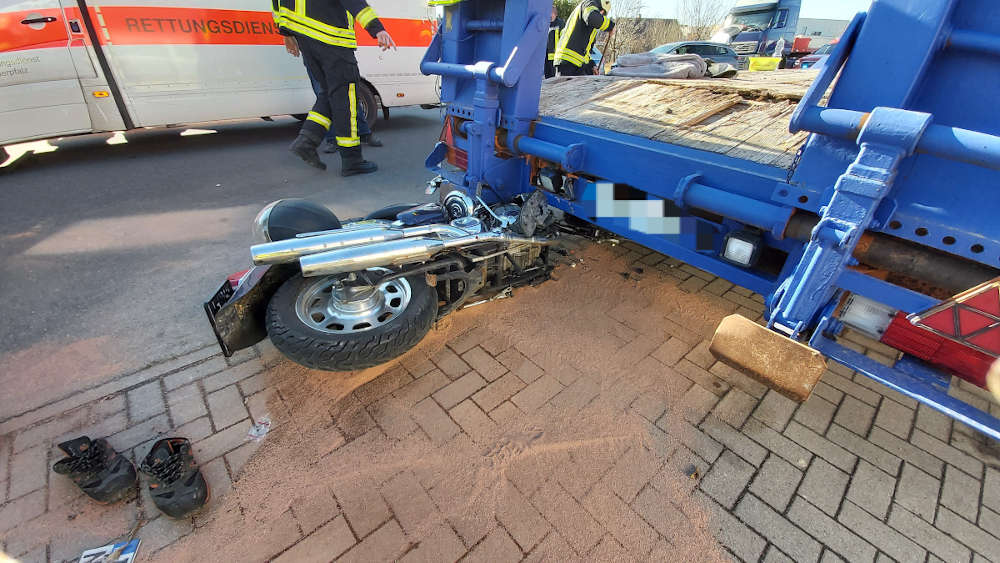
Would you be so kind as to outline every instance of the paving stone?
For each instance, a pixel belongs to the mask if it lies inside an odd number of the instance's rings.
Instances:
[[[432,395],[433,393],[446,386],[451,382],[443,372],[437,369],[433,370],[395,391],[393,395],[399,400],[402,407],[411,407],[418,402]]]
[[[668,366],[673,366],[692,350],[692,345],[679,338],[671,337],[652,353],[652,357]]]
[[[875,420],[875,424],[901,438],[906,439],[909,435],[910,430],[912,426],[915,413],[910,409],[894,401],[883,401],[879,407],[877,416]]]
[[[379,527],[391,517],[390,509],[379,493],[375,484],[366,480],[353,479],[348,482],[335,482],[331,485],[335,496],[339,504],[356,535],[363,538]],[[399,524],[393,521],[394,525],[398,528]]]
[[[274,555],[284,551],[303,537],[299,526],[294,518],[291,510],[286,510],[275,517],[272,517],[269,525],[259,537],[254,547],[256,552],[262,554],[266,553],[270,555],[261,559],[272,559]]]
[[[773,390],[769,390],[753,413],[753,417],[763,422],[772,428],[778,431],[782,431],[788,423],[797,407],[797,403],[781,395]]]
[[[470,372],[453,381],[452,383],[434,393],[433,397],[444,409],[448,410],[464,400],[480,389],[486,386],[486,382],[475,370]]]
[[[855,382],[849,378],[831,371],[827,371],[822,378],[825,383],[872,406],[878,406],[881,400],[881,396],[874,391]],[[840,365],[836,364],[831,362],[831,365]]]
[[[8,470],[8,466],[11,454],[11,440],[5,439],[0,441],[0,505],[6,500],[6,494],[9,475]]]
[[[463,560],[463,562],[501,563],[521,561],[523,555],[517,545],[506,532],[503,528],[498,527],[489,533],[484,540],[471,551]]]
[[[340,516],[326,524],[274,559],[274,563],[326,562],[340,555],[355,544],[355,539],[344,517]]]
[[[603,534],[603,529],[586,510],[553,479],[543,484],[531,499],[532,503],[559,532],[573,548],[578,553],[585,553],[595,546]]]
[[[588,494],[583,500],[583,505],[626,550],[635,557],[641,557],[650,552],[658,540],[657,532],[647,523],[627,504],[609,488],[599,482]]]
[[[432,518],[436,511],[435,505],[412,472],[405,471],[396,475],[383,486],[381,492],[391,509],[396,520],[403,530],[412,537],[418,537],[417,533],[425,521]]]
[[[846,396],[841,403],[834,419],[835,423],[859,436],[865,436],[869,430],[873,421],[875,413],[875,408],[851,396]]]
[[[442,524],[435,527],[423,537],[415,548],[404,555],[401,561],[408,563],[436,563],[442,561],[457,561],[467,550],[454,531],[449,526]]]
[[[749,490],[762,500],[780,512],[784,512],[803,475],[801,471],[777,456],[771,454],[760,468],[750,486]]]
[[[836,468],[821,458],[816,457],[813,461],[805,475],[801,485],[798,490],[798,494],[831,516],[835,515],[839,508],[850,479],[849,475]]]
[[[705,340],[702,340],[684,357],[694,364],[704,369],[708,369],[717,361],[716,359],[709,350],[709,342]]]
[[[823,458],[832,464],[846,471],[850,471],[858,457],[805,427],[793,421],[784,432],[785,436]]]
[[[197,418],[207,415],[208,411],[201,392],[197,384],[190,384],[169,392],[167,396],[171,418],[174,425],[180,426]]]
[[[843,559],[831,551],[825,548],[823,555],[821,559],[821,563],[846,563]]]
[[[763,559],[763,563],[795,563],[792,559],[782,553],[772,544],[768,549]]]
[[[354,391],[355,397],[364,405],[369,405],[383,398],[413,381],[412,376],[402,367],[387,370],[387,371]]]
[[[815,394],[813,394],[795,411],[794,420],[820,434],[825,433],[838,407]]]
[[[236,448],[244,443],[250,428],[250,423],[248,419],[243,421],[214,434],[207,438],[193,444],[193,450],[196,460],[203,463],[220,456]]]
[[[865,460],[861,460],[853,474],[846,498],[863,508],[880,519],[885,519],[896,482],[893,477],[883,472]]]
[[[849,561],[855,562],[868,561],[874,561],[876,554],[876,549],[819,509],[800,498],[796,498],[788,512],[788,518],[812,536],[822,542],[824,546],[837,552]]]
[[[450,379],[455,380],[469,372],[471,368],[466,362],[448,348],[443,348],[431,358],[434,364]]]
[[[475,327],[456,336],[449,341],[448,346],[457,353],[461,355],[492,338],[490,331],[484,327]]]
[[[596,547],[587,554],[587,558],[594,561],[635,561],[634,557],[630,556],[623,546],[610,534],[606,534],[601,540]]]
[[[24,429],[17,433],[13,440],[5,442],[3,450],[7,450],[8,443],[12,446],[13,452],[17,453],[32,447],[46,445],[50,442],[59,443],[53,440],[61,435],[68,434],[88,425],[91,419],[90,407],[84,406],[59,416],[53,419]],[[6,470],[6,458],[3,458],[4,466],[0,470],[0,474]],[[5,478],[0,478],[0,482],[4,482]]]
[[[221,371],[229,367],[221,356],[215,356],[203,362],[169,375],[163,378],[164,385],[168,392],[175,389],[201,379],[207,376]]]
[[[924,404],[920,404],[917,411],[915,424],[917,428],[930,435],[946,443],[949,441],[952,427],[952,419],[946,415]]]
[[[414,419],[435,444],[441,444],[447,441],[460,432],[460,428],[433,399],[427,398],[415,405],[412,409],[411,413]]]
[[[904,406],[912,411],[916,409],[917,405],[917,401],[889,388],[874,380],[859,373],[854,376],[855,382],[876,392],[886,398],[888,398]],[[891,363],[886,357],[882,357],[869,353],[868,356],[872,357],[881,363],[886,364],[887,361]]]
[[[517,489],[511,486],[505,486],[501,492],[496,511],[496,518],[503,526],[524,552],[528,552],[538,544],[549,531],[551,527],[543,517]]]
[[[342,556],[340,561],[347,562],[368,563],[374,561],[386,561],[398,559],[405,551],[409,544],[399,524],[394,520],[390,520]]]
[[[603,481],[612,491],[627,502],[631,502],[648,481],[657,473],[664,463],[653,454],[640,445],[634,445],[614,464],[609,472],[604,476]],[[620,537],[618,541],[624,541]]]
[[[937,528],[905,509],[895,505],[890,514],[888,522],[891,527],[926,549],[933,554],[939,556],[945,561],[968,561],[970,556],[970,550]]]
[[[751,414],[757,404],[757,399],[737,388],[731,388],[713,410],[713,415],[722,421],[736,428],[740,428]]]
[[[161,413],[165,410],[165,406],[161,390],[159,380],[138,387],[127,392],[129,417],[131,421],[136,422],[144,420]]]
[[[743,433],[776,454],[782,457],[797,467],[805,469],[812,458],[812,453],[759,421],[751,417],[744,426]]]
[[[416,348],[405,354],[398,359],[400,363],[416,380],[436,369],[436,367],[431,361],[429,357],[420,349]]]
[[[761,398],[769,391],[767,386],[751,378],[737,370],[721,362],[717,362],[710,367],[710,373],[724,381],[731,386],[741,389],[749,395],[757,399]]]
[[[203,476],[211,492],[209,500],[201,514],[207,514],[225,502],[225,498],[232,488],[232,483],[223,458],[217,458],[207,463],[199,465],[199,469]]]
[[[948,464],[953,465],[974,476],[978,476],[982,474],[983,468],[983,463],[979,460],[946,443],[939,440],[921,431],[917,430],[912,435],[910,442],[917,447],[937,457],[938,459],[945,460]]]
[[[248,412],[243,402],[243,398],[236,386],[231,385],[220,390],[207,395],[207,400],[211,417],[213,421],[216,430],[221,430],[247,418]]]
[[[239,382],[261,372],[266,368],[260,359],[252,359],[252,360],[242,363],[207,377],[202,381],[202,385],[206,392],[209,393]]]
[[[543,375],[544,371],[515,348],[510,348],[497,356],[497,359],[515,375],[525,383],[529,383],[534,381]]]
[[[9,463],[9,483],[8,498],[15,499],[31,492],[45,487],[49,470],[48,465],[48,448],[40,445],[13,455]]]
[[[680,405],[680,409],[685,419],[694,424],[698,423],[711,411],[718,401],[718,397],[714,394],[697,384],[691,386],[688,390],[681,398]]]
[[[657,422],[658,427],[678,439],[693,452],[702,458],[710,462],[714,462],[724,450],[723,446],[707,435],[696,428],[686,423],[671,424],[667,422],[667,416],[666,415]]]
[[[462,354],[462,358],[477,372],[488,381],[493,381],[505,374],[509,369],[499,362],[479,347],[476,347]]]
[[[840,405],[845,395],[843,392],[827,384],[820,380],[813,389],[813,393],[818,395],[831,402],[832,403]]]
[[[20,524],[41,515],[46,510],[46,491],[42,489],[38,489],[31,493],[9,501],[0,505],[0,533],[6,532]]]
[[[490,412],[489,415],[496,423],[503,425],[520,417],[524,414],[515,406],[509,402],[504,402]]]
[[[898,475],[902,460],[896,456],[851,432],[844,429],[835,423],[827,432],[826,437],[833,442],[859,457],[868,461],[893,476]]]
[[[1000,554],[1000,540],[965,520],[946,508],[943,507],[939,509],[935,524],[937,528],[977,552],[991,559],[997,558]]]
[[[259,442],[250,441],[225,454],[224,457],[229,467],[233,479],[238,480],[241,476],[242,471],[246,464],[251,458],[254,453],[263,445]]]
[[[850,501],[845,501],[838,518],[839,522],[893,558],[903,563],[917,563],[923,561],[926,555],[925,550],[898,532],[872,516]]]
[[[933,522],[937,503],[940,486],[939,480],[909,464],[904,464],[903,469],[896,490],[894,501],[929,522]]]
[[[982,501],[984,506],[988,507],[996,511],[1000,512],[1000,469],[993,467],[987,467],[985,471],[983,497]]]
[[[1000,538],[1000,514],[988,508],[984,507],[980,510],[979,527],[996,537]]]
[[[700,489],[727,508],[732,508],[746,487],[754,473],[754,467],[744,461],[731,452],[726,450],[714,464],[708,474],[701,480]]]
[[[695,383],[721,397],[728,391],[730,385],[712,373],[685,359],[678,362],[674,369],[679,373]]]
[[[533,382],[512,397],[511,401],[524,412],[531,412],[537,409],[563,389],[563,386],[554,376],[546,374]]]
[[[870,433],[869,440],[889,452],[919,467],[933,476],[941,475],[944,463],[924,450],[900,439],[877,426]]]
[[[192,443],[204,439],[213,433],[210,419],[206,416],[204,416],[177,427],[170,432],[177,436],[188,438]]]
[[[940,503],[948,507],[958,514],[971,521],[976,521],[980,503],[980,482],[952,466],[948,465],[945,469],[945,474],[942,487]]]
[[[137,536],[141,541],[141,548],[147,555],[153,553],[185,536],[193,531],[193,521],[189,518],[179,520],[166,517],[160,517],[145,525],[138,531]]]
[[[594,377],[584,375],[580,377],[549,400],[551,405],[559,409],[566,411],[577,411],[583,408],[601,393],[601,387],[599,382]]]
[[[710,515],[706,524],[714,537],[723,545],[745,561],[758,561],[767,544],[766,540],[722,507],[699,492],[696,492],[692,497],[697,506],[703,507]]]
[[[818,561],[823,546],[810,537],[804,532],[751,494],[745,494],[734,512],[739,518],[748,524],[784,552],[797,561]]]
[[[492,382],[484,388],[473,394],[472,398],[480,408],[487,412],[491,411],[526,386],[514,373],[509,373]]]
[[[417,426],[407,409],[401,407],[398,400],[390,395],[368,406],[368,411],[377,424],[390,439],[401,440],[411,435]]]
[[[764,460],[768,451],[763,447],[722,421],[717,419],[713,416],[709,416],[702,422],[701,429],[709,436],[754,466],[759,466]]]
[[[566,541],[558,532],[553,531],[546,535],[540,544],[524,559],[525,563],[535,563],[555,561],[571,561],[579,558]]]

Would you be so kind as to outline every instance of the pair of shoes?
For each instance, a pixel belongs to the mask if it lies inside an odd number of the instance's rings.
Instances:
[[[383,147],[383,142],[373,133],[369,133],[371,134],[361,136],[360,139],[363,144],[374,147]]]
[[[149,490],[154,503],[158,509],[173,518],[181,518],[204,506],[209,497],[209,489],[192,456],[190,441],[185,438],[165,438],[156,442],[140,466],[140,470],[149,476]],[[136,469],[132,462],[114,450],[105,439],[92,440],[86,435],[57,445],[68,456],[55,463],[53,469],[56,473],[66,475],[91,498],[102,504],[110,504],[126,498],[134,489],[138,481]]]

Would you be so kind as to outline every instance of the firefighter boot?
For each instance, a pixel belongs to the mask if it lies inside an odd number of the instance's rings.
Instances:
[[[313,132],[303,130],[288,148],[294,154],[298,156],[309,165],[322,170],[326,170],[326,165],[320,160],[317,151],[318,147],[323,139]]]
[[[134,490],[137,482],[136,469],[132,463],[113,449],[105,439],[92,440],[85,435],[75,439],[62,442],[57,446],[68,455],[54,464],[53,469],[56,473],[66,475],[85,493],[99,503],[108,504],[124,499]]]
[[[362,143],[372,147],[382,147],[383,143],[380,138],[373,133],[365,135],[361,135],[360,139]]]
[[[340,152],[342,163],[342,176],[350,176],[360,174],[368,174],[376,171],[378,167],[374,162],[364,160],[360,145],[353,147],[341,147]]]

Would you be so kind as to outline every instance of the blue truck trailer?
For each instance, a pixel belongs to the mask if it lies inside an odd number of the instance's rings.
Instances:
[[[435,319],[478,297],[544,279],[551,268],[550,253],[561,227],[555,211],[696,266],[766,296],[763,325],[734,316],[723,321],[713,341],[712,352],[789,396],[805,399],[831,359],[999,439],[1000,419],[948,394],[953,375],[985,387],[989,366],[1000,353],[1000,222],[1000,114],[994,110],[1000,86],[1000,5],[990,0],[876,0],[868,11],[855,16],[827,64],[785,113],[764,108],[802,142],[772,159],[751,159],[704,144],[693,146],[671,141],[680,135],[640,135],[540,113],[543,54],[551,0],[463,0],[448,4],[420,69],[440,76],[445,128],[426,161],[441,203],[385,209],[343,224],[329,211],[301,201],[275,202],[258,215],[252,269],[226,282],[205,308],[227,355],[268,335],[287,356],[307,366],[335,370],[360,368],[389,360],[417,343]],[[859,353],[838,339],[848,325],[900,351],[888,365]],[[607,76],[559,80],[613,81]],[[705,87],[713,92],[726,88],[724,80]],[[692,129],[701,115],[676,127]],[[626,91],[649,85],[621,83]]]

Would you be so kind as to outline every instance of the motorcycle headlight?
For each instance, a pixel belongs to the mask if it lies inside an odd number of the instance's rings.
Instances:
[[[269,232],[268,225],[271,212],[273,209],[281,200],[277,200],[265,206],[257,215],[253,221],[251,230],[252,240],[254,244],[261,243],[272,242]]]

